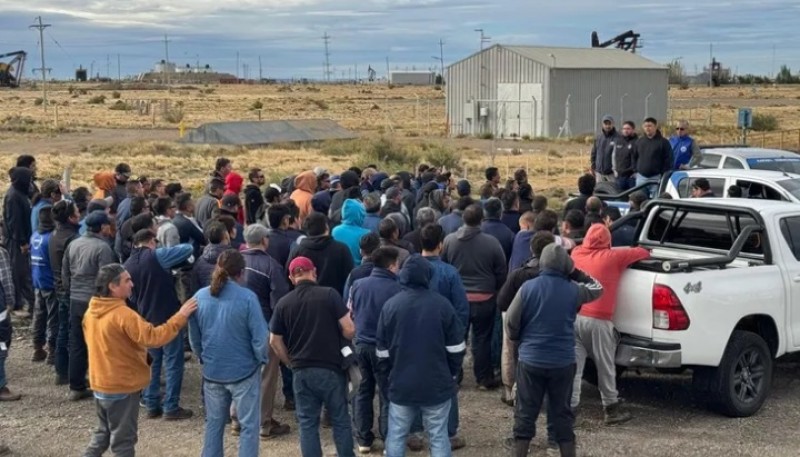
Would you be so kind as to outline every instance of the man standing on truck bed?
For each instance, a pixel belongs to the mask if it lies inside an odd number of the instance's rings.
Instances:
[[[643,124],[644,135],[637,140],[635,148],[634,164],[636,172],[636,185],[639,185],[648,180],[660,180],[661,175],[671,170],[673,165],[672,154],[672,147],[667,139],[662,134],[658,127],[657,119],[651,117],[646,119]]]
[[[582,376],[586,358],[591,358],[597,367],[598,383],[605,415],[605,425],[624,423],[633,417],[630,413],[621,408],[616,387],[616,371],[615,358],[618,341],[618,336],[612,321],[616,304],[618,287],[622,273],[632,264],[650,257],[649,251],[639,247],[612,249],[611,234],[604,224],[595,224],[590,227],[582,245],[574,249],[572,256],[576,268],[597,279],[603,285],[604,293],[600,298],[582,307],[575,322],[575,339],[577,366],[572,395],[571,408],[575,410],[580,402]]]

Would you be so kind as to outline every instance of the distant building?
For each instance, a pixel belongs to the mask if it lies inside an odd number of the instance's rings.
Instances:
[[[407,85],[428,86],[436,84],[436,76],[435,72],[427,71],[394,71],[390,73],[389,83],[395,85]]]
[[[638,55],[617,49],[516,46],[495,45],[447,67],[446,82],[447,115],[450,135],[474,135],[491,134],[497,137],[543,137],[571,136],[598,131],[599,119],[606,114],[613,115],[619,127],[626,120],[633,120],[638,126],[647,115],[663,121],[667,116],[668,68]]]

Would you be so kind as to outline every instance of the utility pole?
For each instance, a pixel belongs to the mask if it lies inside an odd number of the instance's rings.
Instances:
[[[261,56],[259,54],[258,58],[259,68],[259,84],[261,84],[263,80],[263,73]]]
[[[390,76],[391,72],[390,69],[390,65],[389,58],[387,55],[386,59],[387,77],[387,84],[390,84],[391,79]]]
[[[111,80],[110,79],[110,55],[107,54],[107,79]]]
[[[239,74],[240,76],[239,69],[239,53],[237,50],[236,57],[236,69],[237,85],[239,82]]]
[[[479,67],[478,90],[478,94],[477,96],[479,100],[483,98],[483,83],[484,61],[483,51],[484,49],[484,44],[491,41],[491,37],[484,35],[484,29],[475,29],[474,31],[480,33],[480,50]]]
[[[772,62],[772,75],[771,79],[773,79],[773,83],[776,76],[776,69],[775,65],[776,59],[776,47],[773,43],[772,51],[773,49]]]
[[[41,16],[38,16],[36,24],[29,26],[32,30],[34,28],[39,30],[40,38],[41,66],[39,70],[42,75],[42,91],[43,95],[42,97],[43,101],[42,106],[46,112],[48,106],[47,98],[46,79],[46,74],[48,70],[45,63],[44,43],[43,32],[47,28],[52,26],[49,24],[43,24]]]
[[[121,61],[120,54],[117,54],[118,80],[119,81],[121,81]]]
[[[168,40],[167,34],[164,35],[165,53],[164,78],[166,85],[169,86],[170,82],[170,74],[169,76],[170,71],[169,64],[170,66],[169,59],[169,44],[170,40]]]
[[[439,39],[440,51],[440,73],[443,83],[444,81],[444,76],[443,71],[444,63],[443,52],[443,48],[444,44],[443,39]]]
[[[324,42],[325,58],[325,69],[324,73],[326,81],[330,81],[331,70],[330,69],[330,60],[329,43],[331,38],[326,31],[322,38]]]

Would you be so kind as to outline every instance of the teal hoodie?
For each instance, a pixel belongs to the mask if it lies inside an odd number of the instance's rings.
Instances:
[[[367,212],[360,201],[353,199],[349,199],[344,202],[342,213],[342,224],[334,228],[332,232],[332,237],[336,240],[348,246],[356,266],[361,264],[360,243],[361,237],[371,232],[367,229],[361,227]]]

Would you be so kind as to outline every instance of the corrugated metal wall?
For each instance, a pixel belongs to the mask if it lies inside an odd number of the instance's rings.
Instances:
[[[436,76],[434,72],[403,72],[397,71],[390,73],[390,83],[397,85],[419,85],[423,86],[430,85],[434,85],[436,80]]]
[[[492,103],[481,104],[490,110],[485,122],[478,126],[480,102],[473,105],[472,124],[466,123],[467,111],[466,104],[471,100],[496,100],[498,83],[541,83],[544,87],[544,99],[540,106],[547,107],[547,89],[548,67],[537,62],[532,61],[498,46],[492,47],[454,64],[448,68],[446,79],[447,110],[450,135],[478,135],[483,132],[496,132],[495,113],[496,105]],[[547,122],[549,116],[545,115],[545,132],[549,129]]]
[[[633,120],[638,127],[646,116],[645,109],[645,100],[650,93],[647,114],[662,122],[666,121],[668,105],[668,70],[579,70],[557,69],[553,71],[550,95],[550,121],[548,131],[551,136],[557,136],[565,120],[565,104],[567,96],[571,94],[570,103],[570,129],[573,136],[586,133],[598,131],[599,126],[595,124],[595,113],[594,102],[597,95],[602,95],[598,103],[598,123],[604,114],[611,114],[619,127],[626,120]]]

